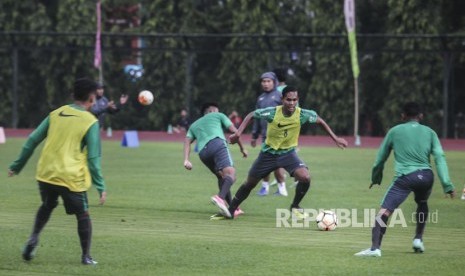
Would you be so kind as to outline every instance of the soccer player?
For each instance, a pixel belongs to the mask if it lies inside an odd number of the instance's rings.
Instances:
[[[236,193],[230,205],[229,211],[235,210],[249,195],[252,190],[263,177],[278,168],[283,168],[298,181],[294,198],[290,207],[293,215],[299,219],[303,219],[308,216],[299,205],[306,194],[310,186],[310,176],[308,168],[305,164],[298,156],[295,150],[298,144],[298,140],[301,126],[305,123],[314,123],[318,124],[326,131],[339,148],[344,148],[348,145],[346,140],[335,135],[327,123],[312,110],[303,109],[297,106],[299,98],[297,89],[291,86],[288,86],[283,89],[282,96],[282,105],[278,106],[255,110],[247,115],[237,132],[230,136],[231,143],[235,143],[239,138],[253,117],[266,120],[268,125],[266,135],[266,139],[262,146],[261,152],[250,169],[246,180]]]
[[[455,189],[449,177],[448,168],[443,150],[436,133],[430,128],[420,124],[423,115],[418,104],[414,102],[407,102],[403,108],[402,118],[405,122],[394,127],[389,130],[380,147],[373,167],[370,188],[374,185],[380,185],[382,180],[384,165],[390,154],[391,150],[394,152],[395,176],[383,199],[372,230],[372,247],[359,252],[354,256],[366,256],[381,257],[381,242],[386,231],[388,219],[395,209],[403,203],[412,191],[414,194],[414,199],[417,204],[416,215],[416,228],[413,243],[413,250],[420,253],[424,252],[423,234],[428,216],[428,199],[431,194],[434,178],[430,162],[430,155],[434,157],[439,178],[444,192],[452,198],[455,196]]]
[[[278,80],[274,72],[266,72],[261,75],[260,80],[261,87],[263,91],[259,96],[256,103],[256,109],[259,109],[269,107],[274,107],[280,105],[282,96],[281,91],[278,91]],[[253,123],[252,130],[252,137],[251,146],[255,148],[257,138],[261,136],[263,143],[266,139],[267,127],[267,122],[264,120],[256,118]],[[277,168],[274,172],[275,178],[278,185],[278,189],[274,195],[287,196],[288,194],[285,181],[285,171],[281,168]],[[270,176],[267,175],[263,177],[262,187],[257,194],[261,196],[265,196],[269,194]]]
[[[191,144],[196,140],[198,146],[200,159],[210,170],[216,176],[218,181],[219,193],[211,197],[211,201],[220,209],[220,215],[213,215],[210,219],[220,219],[225,218],[222,216],[230,217],[231,213],[229,213],[228,206],[231,201],[231,196],[230,189],[236,179],[235,170],[231,156],[227,144],[223,129],[227,129],[232,132],[238,131],[229,118],[224,114],[219,112],[217,103],[205,103],[201,109],[203,116],[194,122],[189,128],[187,132],[184,144],[184,167],[188,170],[192,170],[192,164],[189,159],[191,148]],[[243,157],[247,157],[247,152],[239,140],[238,144]],[[232,213],[236,215],[243,213],[242,210],[235,208]]]
[[[42,203],[37,212],[32,232],[22,252],[23,260],[30,261],[34,256],[39,240],[39,235],[49,219],[53,210],[58,204],[58,197],[62,198],[67,214],[74,214],[77,220],[78,232],[82,251],[81,262],[85,265],[93,265],[97,264],[90,255],[92,228],[91,220],[88,209],[88,201],[86,192],[93,182],[99,192],[101,205],[106,201],[105,183],[101,172],[100,161],[100,144],[99,125],[97,120],[89,111],[96,98],[97,83],[88,79],[79,79],[75,81],[73,94],[74,104],[66,105],[52,111],[30,135],[24,145],[18,159],[10,165],[8,173],[10,177],[21,172],[37,146],[46,138],[38,163],[36,175]]]

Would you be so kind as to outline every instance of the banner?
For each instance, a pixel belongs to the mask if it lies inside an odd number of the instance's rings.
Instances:
[[[344,9],[345,21],[348,34],[348,38],[350,50],[351,61],[353,74],[354,78],[358,78],[360,72],[358,62],[357,45],[356,41],[355,26],[355,0],[344,0]]]
[[[94,67],[96,68],[100,68],[102,60],[101,51],[101,39],[100,41],[101,33],[101,2],[97,0],[96,8],[97,22],[96,39],[95,43],[94,60]]]

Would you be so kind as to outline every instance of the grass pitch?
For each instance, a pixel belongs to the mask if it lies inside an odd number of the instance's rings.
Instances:
[[[289,188],[290,197],[258,197],[255,190],[241,206],[246,214],[233,221],[210,221],[209,217],[217,211],[209,201],[210,196],[217,192],[216,180],[193,153],[191,157],[194,167],[190,172],[183,168],[182,143],[164,143],[142,142],[139,148],[122,148],[118,142],[108,141],[103,142],[103,171],[108,187],[108,200],[104,206],[99,206],[95,188],[89,190],[90,211],[93,222],[92,256],[100,263],[94,267],[80,265],[80,252],[75,217],[66,215],[61,203],[55,210],[41,237],[37,255],[30,263],[21,260],[21,249],[31,230],[34,217],[40,201],[34,175],[39,148],[21,174],[12,178],[6,176],[7,167],[17,156],[25,139],[8,139],[6,144],[0,145],[0,165],[6,172],[0,176],[2,188],[0,194],[0,275],[218,275],[395,275],[463,275],[463,262],[465,239],[465,220],[463,216],[465,201],[445,199],[437,179],[430,201],[430,212],[437,214],[427,226],[424,238],[426,250],[424,254],[414,254],[411,248],[414,226],[411,215],[416,209],[411,196],[401,207],[408,227],[389,227],[383,242],[381,258],[360,258],[352,255],[371,245],[371,227],[339,227],[333,232],[320,232],[312,222],[308,227],[276,227],[276,209],[289,207],[295,189]],[[337,209],[358,210],[357,221],[364,221],[363,209],[376,209],[392,178],[392,156],[386,164],[383,185],[369,189],[371,167],[377,150],[354,148],[345,149],[300,147],[299,155],[309,166],[312,179],[311,189],[302,203],[302,207],[316,209]],[[447,156],[451,177],[460,193],[465,177],[463,167],[465,152],[450,152]],[[258,149],[248,148],[251,157],[243,160],[236,145],[231,148],[236,165],[238,179],[231,190],[235,192],[246,176],[248,169],[258,153]],[[287,178],[288,187],[292,185],[292,178]]]

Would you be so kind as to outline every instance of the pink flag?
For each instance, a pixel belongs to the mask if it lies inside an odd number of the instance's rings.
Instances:
[[[97,1],[96,7],[97,21],[96,39],[95,43],[94,60],[94,67],[99,68],[100,68],[102,59],[101,54],[101,38],[100,40],[101,34],[101,2]]]

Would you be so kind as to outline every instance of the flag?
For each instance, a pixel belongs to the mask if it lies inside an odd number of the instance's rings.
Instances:
[[[96,68],[100,68],[102,60],[101,51],[101,2],[97,0],[96,8],[97,22],[96,39],[95,43],[94,60],[94,67]]]
[[[358,62],[357,46],[355,30],[355,0],[344,0],[344,8],[345,22],[348,34],[348,38],[350,50],[351,61],[353,74],[354,78],[358,78],[360,72]]]

